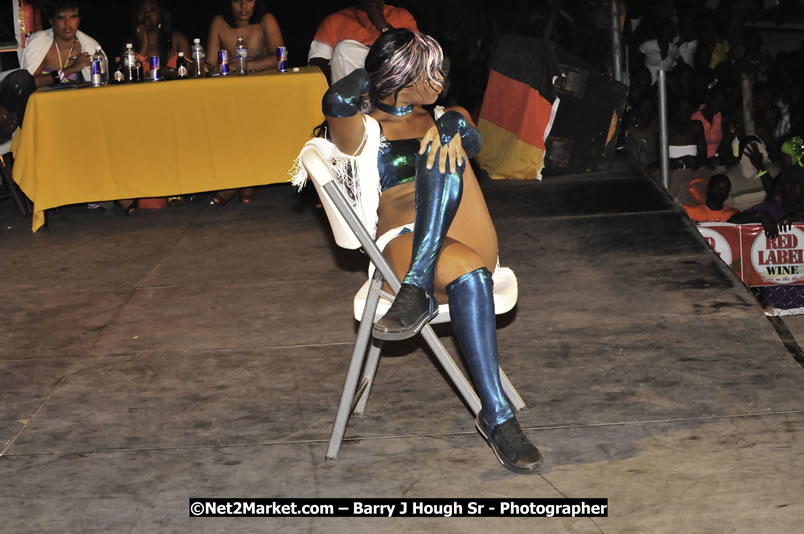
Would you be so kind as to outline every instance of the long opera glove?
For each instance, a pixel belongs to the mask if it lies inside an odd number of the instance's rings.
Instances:
[[[340,118],[350,117],[356,115],[359,111],[359,107],[361,95],[369,92],[369,81],[367,71],[363,68],[359,68],[335,83],[326,91],[322,100],[322,110],[325,116]]]
[[[475,384],[477,393],[482,403],[481,414],[486,424],[489,437],[494,427],[514,416],[513,412],[502,391],[499,370],[492,276],[484,266],[463,275],[451,282],[446,288],[449,299],[449,310],[454,332]]]

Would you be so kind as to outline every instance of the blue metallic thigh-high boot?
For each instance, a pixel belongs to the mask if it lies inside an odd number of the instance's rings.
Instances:
[[[411,263],[400,290],[385,316],[374,325],[374,336],[380,339],[397,340],[409,338],[419,332],[426,322],[434,317],[437,312],[437,304],[433,298],[435,265],[440,253],[444,239],[460,204],[463,185],[463,174],[466,163],[458,167],[456,172],[440,172],[438,168],[438,155],[431,169],[426,168],[428,152],[417,156],[415,200],[416,210]]]
[[[502,390],[499,373],[492,277],[487,268],[483,267],[460,276],[447,286],[450,315],[455,334],[476,387],[482,406],[476,420],[477,427],[489,443],[501,463],[511,471],[523,474],[535,473],[542,461],[541,453],[524,435]]]
[[[416,211],[411,264],[394,302],[386,314],[374,327],[374,336],[380,339],[395,340],[408,338],[418,333],[427,321],[432,319],[437,312],[437,305],[433,297],[434,273],[436,262],[440,254],[444,239],[460,204],[463,184],[463,172],[468,163],[461,155],[458,167],[453,173],[440,173],[437,156],[431,170],[426,167],[427,156],[432,148],[432,143],[423,155],[417,155],[416,182]],[[453,110],[445,113],[435,122],[441,146],[447,146],[458,136],[468,159],[479,153],[481,145],[481,135],[466,119],[463,115]],[[450,167],[445,161],[445,170]]]

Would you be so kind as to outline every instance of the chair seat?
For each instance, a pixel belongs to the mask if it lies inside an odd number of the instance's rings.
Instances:
[[[504,267],[498,267],[492,277],[494,284],[494,294],[495,314],[499,315],[510,311],[516,304],[518,296],[518,288],[516,276],[510,268]],[[371,281],[369,278],[361,287],[355,296],[353,304],[354,316],[357,321],[361,320],[363,311],[369,291]],[[450,322],[449,308],[448,304],[439,304],[438,314],[430,324],[437,324]],[[385,315],[393,300],[381,296],[378,304],[375,321]]]

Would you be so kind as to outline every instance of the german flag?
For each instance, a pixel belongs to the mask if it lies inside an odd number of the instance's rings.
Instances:
[[[508,35],[501,37],[491,62],[491,70],[478,121],[478,128],[483,136],[483,146],[477,157],[478,163],[495,179],[540,179],[546,152],[545,142],[553,123],[560,100],[553,91],[553,79],[560,74],[560,69],[546,41],[539,39]]]

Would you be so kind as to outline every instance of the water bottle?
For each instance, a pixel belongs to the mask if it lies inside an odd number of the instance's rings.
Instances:
[[[137,73],[137,65],[138,61],[136,57],[136,52],[134,51],[132,43],[126,43],[124,52],[123,53],[123,67],[126,80],[130,82],[139,81]]]
[[[192,48],[193,77],[202,77],[204,73],[205,62],[206,54],[204,49],[201,44],[200,38],[195,38]]]
[[[141,61],[137,60],[136,63],[134,79],[133,81],[140,82],[144,80],[144,67]]]
[[[126,80],[123,67],[122,62],[120,57],[115,57],[115,69],[111,78],[110,83],[118,84],[126,82]]]
[[[234,56],[237,63],[238,71],[239,75],[246,75],[248,71],[247,62],[247,58],[248,54],[247,49],[244,38],[241,36],[237,36],[237,37],[234,49]]]
[[[108,58],[104,52],[103,52],[101,47],[97,47],[97,52],[100,56],[101,60],[101,64],[102,80],[103,85],[108,84],[109,80],[109,65]]]
[[[177,79],[185,79],[189,77],[189,71],[187,67],[187,62],[183,52],[178,52],[177,56]]]
[[[104,83],[104,58],[100,47],[97,47],[95,53],[91,55],[90,69],[92,86],[97,87],[101,87]]]

